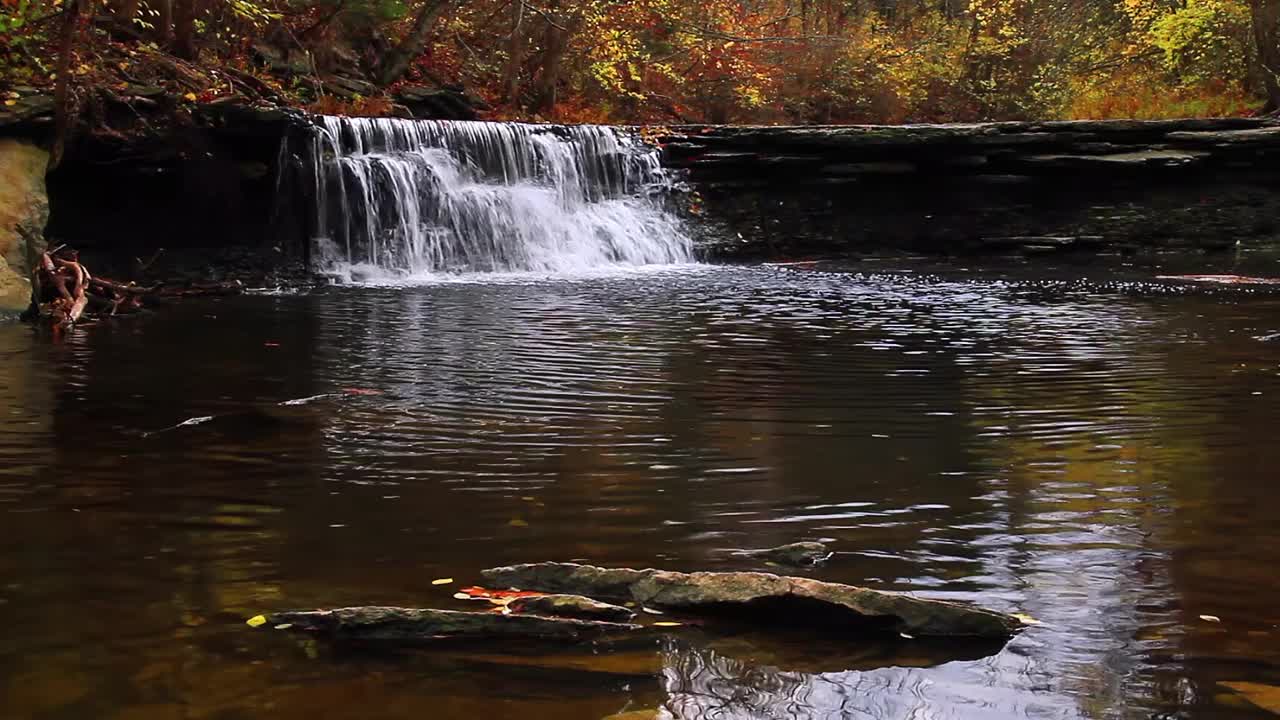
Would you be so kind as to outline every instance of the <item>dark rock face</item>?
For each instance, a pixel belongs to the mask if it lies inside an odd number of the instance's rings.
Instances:
[[[521,615],[373,606],[361,606],[327,610],[278,612],[267,617],[268,624],[286,629],[318,633],[335,639],[392,642],[414,642],[444,639],[524,639],[575,642],[607,635],[639,630],[639,626],[615,623]]]
[[[474,120],[478,118],[477,111],[484,108],[481,102],[456,89],[438,88],[431,88],[419,86],[405,86],[396,91],[395,99],[409,111],[412,117],[420,119],[461,120]]]
[[[1268,119],[1227,119],[1159,121],[1087,121],[921,126],[777,127],[688,126],[675,128],[661,140],[667,166],[684,170],[695,197],[684,204],[694,217],[691,227],[706,255],[719,258],[821,255],[889,250],[941,253],[1085,250],[1121,251],[1167,247],[1222,249],[1237,244],[1268,244],[1280,237],[1280,164],[1280,125]]]
[[[979,608],[809,579],[748,572],[709,572],[685,573],[646,569],[612,569],[569,563],[539,563],[489,569],[481,573],[489,585],[632,601],[645,607],[743,619],[761,626],[787,624],[821,627],[835,631],[906,633],[916,636],[1008,638],[1022,626],[1016,618]]]
[[[45,233],[53,241],[75,244],[98,271],[127,277],[133,257],[148,258],[160,248],[166,249],[155,272],[190,271],[202,277],[249,277],[284,266],[288,260],[306,261],[311,211],[289,192],[288,182],[302,183],[298,159],[283,151],[291,133],[309,133],[309,121],[299,112],[222,103],[198,107],[188,123],[130,135],[80,133],[72,138],[63,163],[46,177],[51,217]]]

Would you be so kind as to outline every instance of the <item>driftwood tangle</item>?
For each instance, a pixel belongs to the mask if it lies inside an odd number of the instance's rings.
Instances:
[[[158,283],[148,286],[121,282],[93,276],[74,250],[63,246],[42,254],[38,265],[32,274],[32,291],[30,307],[24,317],[45,322],[56,330],[68,329],[85,315],[112,316],[137,312],[146,305],[183,297],[233,295],[243,292],[244,286],[238,281],[196,284],[192,283],[174,284]],[[150,264],[141,264],[143,271]]]

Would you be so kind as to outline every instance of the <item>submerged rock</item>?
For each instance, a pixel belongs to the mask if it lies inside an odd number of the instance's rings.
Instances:
[[[453,638],[468,639],[525,639],[573,642],[638,630],[640,626],[619,623],[523,615],[375,606],[358,606],[328,610],[278,612],[265,617],[265,625],[289,630],[319,633],[336,639],[409,643]]]
[[[860,632],[904,633],[913,636],[961,636],[987,638],[1008,638],[1023,625],[1014,617],[981,608],[834,583],[755,572],[708,572],[686,573],[647,569],[612,569],[569,563],[539,563],[489,569],[481,573],[489,585],[630,601],[646,607],[745,620],[757,625],[802,626]]]
[[[783,545],[778,547],[759,550],[747,550],[740,553],[749,557],[761,558],[776,563],[794,566],[809,566],[821,564],[830,558],[833,554],[824,543],[807,541]]]
[[[512,612],[534,615],[625,623],[634,619],[635,613],[627,608],[602,602],[578,595],[557,594],[518,598],[510,602],[507,606]]]

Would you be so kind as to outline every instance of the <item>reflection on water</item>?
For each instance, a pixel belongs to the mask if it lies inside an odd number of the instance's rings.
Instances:
[[[190,303],[150,317],[84,329],[58,344],[17,325],[0,325],[0,638],[0,716],[11,718],[599,717],[661,706],[679,718],[867,717],[958,718],[1267,717],[1221,681],[1280,684],[1280,611],[1274,603],[1280,543],[1274,475],[1280,382],[1280,294],[1034,279],[997,281],[980,272],[850,274],[770,268],[687,268],[630,274],[359,289]],[[361,603],[457,606],[435,577],[474,583],[481,567],[547,558],[684,569],[751,569],[754,561],[731,552],[805,539],[829,540],[838,554],[812,576],[1023,612],[1042,620],[993,656],[939,653],[910,643],[838,649],[797,641],[782,649],[688,638],[659,647],[546,656],[502,652],[354,655],[244,628],[243,617],[268,609]]]

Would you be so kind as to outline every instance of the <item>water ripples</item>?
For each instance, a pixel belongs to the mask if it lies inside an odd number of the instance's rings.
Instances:
[[[691,266],[559,278],[519,275],[230,299],[85,333],[57,347],[0,327],[0,397],[8,402],[0,433],[0,570],[23,581],[0,595],[21,621],[0,661],[17,666],[20,651],[63,652],[74,633],[40,633],[48,608],[69,608],[85,596],[160,653],[171,649],[153,627],[184,626],[210,669],[221,668],[222,618],[262,607],[387,602],[423,604],[432,577],[474,577],[477,568],[517,561],[581,558],[607,564],[721,568],[757,567],[735,550],[820,538],[837,553],[816,577],[980,603],[1043,620],[994,657],[948,662],[909,647],[868,654],[836,672],[704,646],[670,648],[663,661],[664,698],[681,717],[1138,717],[1166,711],[1201,717],[1254,717],[1222,697],[1219,680],[1276,681],[1280,673],[1271,569],[1280,558],[1270,474],[1280,363],[1263,337],[1275,331],[1276,294],[1190,291],[1162,284],[989,280],[962,273],[853,273]],[[452,674],[453,689],[492,713],[481,678]],[[98,594],[109,589],[146,606],[137,621]],[[566,698],[563,716],[591,716]],[[301,670],[277,657],[285,678]]]

